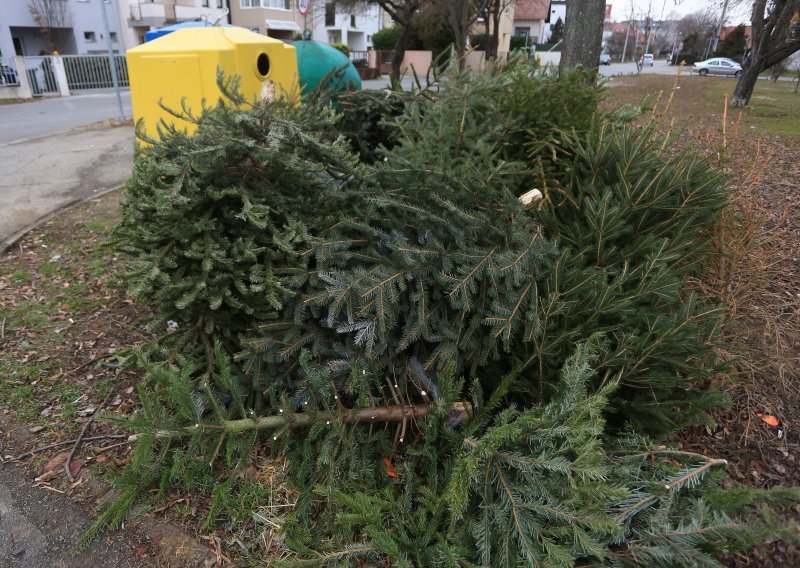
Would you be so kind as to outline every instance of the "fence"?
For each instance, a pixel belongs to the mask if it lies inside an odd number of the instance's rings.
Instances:
[[[15,59],[11,57],[0,57],[0,87],[7,86],[19,86],[20,83]]]
[[[112,88],[113,84],[108,55],[64,55],[62,58],[70,91],[91,89]],[[120,87],[129,87],[129,80],[125,55],[115,55],[114,60],[118,79]]]
[[[59,89],[54,69],[53,56],[26,56],[24,59],[26,73],[32,94],[36,97],[48,94],[59,94]]]

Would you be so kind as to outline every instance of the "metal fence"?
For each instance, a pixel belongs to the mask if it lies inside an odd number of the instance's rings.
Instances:
[[[63,55],[62,58],[66,74],[68,86],[71,91],[78,90],[112,88],[113,84],[108,55]],[[129,87],[129,80],[125,55],[115,55],[114,59],[118,79],[120,87]]]
[[[9,86],[18,86],[20,83],[15,59],[12,57],[0,57],[0,87]]]
[[[59,93],[58,85],[54,69],[52,56],[27,56],[23,58],[26,72],[33,97]]]

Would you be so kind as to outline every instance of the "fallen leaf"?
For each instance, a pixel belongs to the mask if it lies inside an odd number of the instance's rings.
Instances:
[[[87,461],[83,459],[79,459],[70,463],[69,471],[73,478],[77,477],[82,467]]]
[[[781,423],[775,416],[769,415],[765,415],[758,413],[757,416],[761,418],[763,422],[771,426],[776,427]]]
[[[70,451],[63,451],[52,458],[48,461],[44,468],[45,471],[52,470],[61,465],[65,463],[68,457],[69,457]]]
[[[29,427],[29,432],[35,434],[45,429],[45,427],[43,426],[35,426],[30,428]]]

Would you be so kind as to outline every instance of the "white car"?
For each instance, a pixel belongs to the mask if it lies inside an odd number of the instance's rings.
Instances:
[[[640,66],[642,67],[647,66],[651,66],[651,68],[654,64],[654,58],[653,54],[645,53],[640,59]]]
[[[693,70],[702,76],[711,74],[724,75],[739,77],[742,72],[742,66],[730,58],[713,58],[705,61],[694,63]]]

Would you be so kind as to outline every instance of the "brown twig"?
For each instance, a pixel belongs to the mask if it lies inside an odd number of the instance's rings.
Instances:
[[[67,376],[80,370],[92,364],[103,360],[118,354],[118,353],[114,352],[112,353],[108,353],[104,355],[97,357],[85,362],[78,366],[66,372],[63,376]]]
[[[85,434],[90,424],[92,424],[98,412],[103,408],[110,398],[114,391],[111,389],[105,398],[89,419],[84,425],[69,454],[64,464],[65,473],[70,483],[74,482],[75,480],[70,471],[71,461],[75,453],[82,442]]]
[[[36,454],[65,445],[74,444],[78,439],[73,439],[59,442],[35,449],[8,460],[3,462],[3,464],[14,463],[35,455]],[[124,439],[128,437],[124,435],[100,435],[82,439],[86,442],[107,439]],[[99,451],[104,451],[110,448],[103,448]],[[127,445],[127,441],[123,443]]]
[[[95,453],[103,453],[116,448],[129,445],[129,443],[126,439],[126,441],[115,444],[101,448],[97,449]],[[85,438],[84,441],[86,441],[90,439],[91,438]],[[126,437],[124,436],[120,436],[124,438]]]

